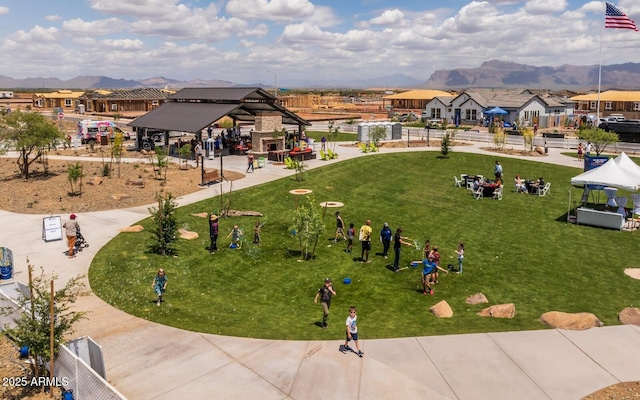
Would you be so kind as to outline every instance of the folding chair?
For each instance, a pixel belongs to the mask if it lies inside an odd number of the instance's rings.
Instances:
[[[454,176],[454,187],[460,187],[461,189],[462,185],[462,180],[457,178],[458,177]]]
[[[503,187],[501,184],[500,186],[496,188],[492,196],[492,199],[501,200],[502,200],[503,194]]]
[[[484,191],[482,186],[480,186],[474,191],[473,192],[473,196],[474,196],[476,200],[478,200],[484,197]]]

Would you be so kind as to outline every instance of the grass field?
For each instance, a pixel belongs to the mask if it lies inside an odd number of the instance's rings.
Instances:
[[[633,255],[637,249],[638,234],[566,224],[570,189],[574,200],[580,197],[582,189],[570,187],[570,178],[580,170],[524,160],[500,158],[453,152],[448,159],[441,159],[436,152],[382,154],[354,159],[308,171],[305,183],[288,178],[231,193],[231,209],[261,211],[266,221],[260,247],[247,244],[240,250],[229,249],[226,235],[234,224],[242,226],[250,243],[255,218],[239,217],[221,220],[220,251],[211,256],[206,249],[209,243],[207,221],[190,214],[217,211],[220,201],[216,198],[177,209],[179,226],[199,232],[200,238],[193,241],[178,240],[178,257],[163,257],[148,253],[149,233],[121,234],[99,251],[88,273],[93,291],[111,305],[142,318],[189,330],[238,336],[280,339],[332,339],[342,334],[349,305],[357,306],[362,337],[377,338],[539,329],[546,328],[537,319],[546,311],[592,312],[607,325],[617,324],[617,315],[622,309],[638,303],[640,283],[622,274],[625,268],[639,266]],[[331,208],[324,218],[326,229],[319,242],[315,260],[299,261],[298,245],[290,230],[294,201],[289,191],[296,188],[313,189],[313,202],[338,201],[346,205],[339,209],[347,225],[353,221],[357,231],[367,218],[372,220],[375,239],[384,222],[404,228],[404,235],[422,242],[427,238],[440,249],[443,265],[454,264],[458,241],[466,243],[464,274],[442,274],[433,297],[421,294],[419,268],[394,273],[386,266],[393,260],[380,257],[381,245],[374,239],[371,264],[357,263],[360,247],[356,242],[354,254],[344,253],[345,243],[333,244],[335,222]],[[467,189],[453,186],[453,175],[464,173],[491,176],[496,158],[502,162],[508,182],[503,200],[475,200]],[[483,318],[476,314],[487,305],[466,305],[465,298],[482,291],[492,304],[514,303],[518,314],[512,319]],[[319,329],[322,310],[312,301],[325,276],[333,279],[337,294],[332,303],[328,330]],[[544,197],[512,193],[511,177],[518,173],[525,178],[544,177],[551,185],[551,193]],[[166,269],[169,280],[165,301],[160,308],[153,303],[152,279],[160,266]],[[428,308],[445,299],[455,312],[453,318],[435,318]],[[406,246],[402,250],[402,265],[421,258],[421,252]],[[346,276],[353,280],[349,286],[341,282]],[[141,223],[150,227],[148,218]]]

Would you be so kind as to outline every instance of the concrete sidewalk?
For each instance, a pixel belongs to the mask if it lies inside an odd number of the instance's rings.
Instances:
[[[550,330],[372,340],[363,340],[364,359],[337,351],[343,339],[328,341],[281,341],[238,338],[190,332],[161,325],[125,314],[92,295],[81,299],[79,308],[90,312],[89,319],[78,324],[76,335],[92,337],[102,345],[106,361],[108,380],[129,399],[234,399],[238,398],[283,399],[406,399],[578,399],[603,387],[620,382],[640,380],[640,326],[622,326],[595,328],[584,331]],[[148,216],[147,206],[81,214],[79,220],[90,246],[73,259],[64,256],[65,244],[59,241],[46,243],[41,239],[42,215],[17,214],[0,211],[0,245],[14,250],[15,280],[27,281],[27,257],[34,266],[44,266],[47,272],[58,274],[62,280],[87,272],[95,252],[117,234],[118,230]],[[269,164],[233,184],[233,190],[292,175],[293,171]],[[182,206],[217,195],[219,184],[177,199]],[[533,160],[579,167],[577,160],[562,155],[560,149],[550,149],[550,156]],[[245,173],[246,157],[225,157],[224,168]],[[339,147],[340,160],[363,156],[376,157],[379,153],[363,154],[357,148]],[[495,155],[481,150],[482,144],[475,144],[457,147],[453,150]],[[382,149],[382,153],[409,151],[439,151],[439,148]],[[309,168],[317,168],[339,160],[308,162]],[[221,183],[224,190],[229,190],[229,183]],[[206,160],[213,168],[218,161]]]

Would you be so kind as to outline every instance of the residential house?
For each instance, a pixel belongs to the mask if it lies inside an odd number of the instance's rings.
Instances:
[[[37,93],[33,94],[32,101],[33,101],[32,106],[35,108],[43,108],[47,109],[60,108],[65,111],[68,110],[70,111],[75,110],[79,103],[79,99],[84,93],[83,91],[59,90],[58,91],[45,93]]]
[[[610,90],[599,93],[593,93],[571,97],[571,100],[576,102],[576,114],[584,115],[593,114],[595,119],[595,114],[599,111],[602,117],[606,117],[612,114],[620,114],[628,119],[640,119],[640,91],[625,91]],[[600,104],[598,109],[598,100]]]
[[[86,112],[109,113],[122,113],[140,115],[156,108],[167,101],[168,97],[176,92],[175,90],[160,89],[152,88],[136,88],[138,89],[108,91],[102,90],[97,90],[85,93],[79,100],[84,107]]]
[[[419,111],[424,110],[427,104],[436,97],[441,96],[451,96],[451,93],[438,90],[411,90],[405,92],[383,96],[383,106],[389,105],[392,110],[408,110]]]
[[[540,127],[562,126],[573,114],[574,102],[569,99],[547,94],[536,95],[527,90],[499,89],[473,89],[464,92],[454,97],[443,97],[434,99],[426,105],[427,115],[434,114],[446,107],[446,113],[439,118],[445,118],[452,123],[457,123],[461,125],[476,125],[484,122],[484,112],[494,107],[499,107],[508,112],[506,115],[498,117],[507,122],[521,124],[528,126],[536,124]]]

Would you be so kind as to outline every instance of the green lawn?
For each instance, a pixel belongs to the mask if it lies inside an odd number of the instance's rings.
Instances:
[[[537,320],[545,311],[592,312],[607,325],[617,324],[618,311],[638,303],[639,282],[623,274],[624,268],[639,266],[632,256],[638,249],[638,234],[565,224],[570,189],[574,200],[581,198],[581,189],[569,186],[570,178],[581,170],[530,161],[453,152],[448,159],[441,159],[436,152],[411,152],[362,157],[309,171],[303,183],[288,178],[231,193],[231,209],[260,211],[265,214],[261,246],[246,245],[240,250],[228,249],[229,240],[224,238],[234,223],[242,226],[250,243],[255,218],[241,217],[222,220],[218,254],[208,255],[208,222],[190,214],[218,210],[219,200],[215,198],[178,209],[179,226],[199,232],[200,238],[193,241],[178,240],[178,257],[161,257],[145,251],[150,239],[149,233],[121,234],[99,251],[88,273],[94,292],[112,305],[142,318],[189,330],[238,336],[280,339],[334,339],[342,335],[349,305],[357,306],[363,338],[377,338],[539,329],[546,328]],[[385,221],[404,228],[404,235],[422,241],[428,238],[441,249],[442,264],[455,263],[454,251],[461,240],[466,246],[464,274],[442,274],[434,296],[423,296],[419,290],[420,272],[418,268],[394,273],[385,266],[390,262],[377,255],[382,246],[374,240],[373,263],[363,264],[354,260],[360,249],[356,243],[354,255],[344,253],[345,243],[332,243],[335,223],[330,209],[325,216],[326,231],[319,242],[315,260],[299,262],[297,240],[290,233],[293,199],[289,189],[312,188],[315,202],[338,201],[346,204],[340,210],[346,223],[354,222],[357,231],[366,219],[371,219],[375,238]],[[462,173],[492,175],[495,159],[502,162],[507,178],[504,200],[475,200],[466,189],[453,187],[453,176]],[[518,314],[512,319],[483,318],[476,314],[487,305],[466,305],[465,298],[481,291],[491,304],[514,303]],[[332,303],[328,330],[322,330],[316,324],[321,318],[321,308],[311,302],[326,276],[333,278],[337,294]],[[518,173],[524,178],[543,177],[551,183],[551,193],[544,197],[512,193],[511,177]],[[169,281],[165,304],[157,308],[150,284],[159,267],[166,268]],[[453,318],[437,318],[429,312],[429,307],[445,299],[455,312]],[[419,250],[403,246],[402,265],[421,257]],[[352,279],[350,286],[342,283],[344,276]],[[141,223],[149,228],[149,219]]]

